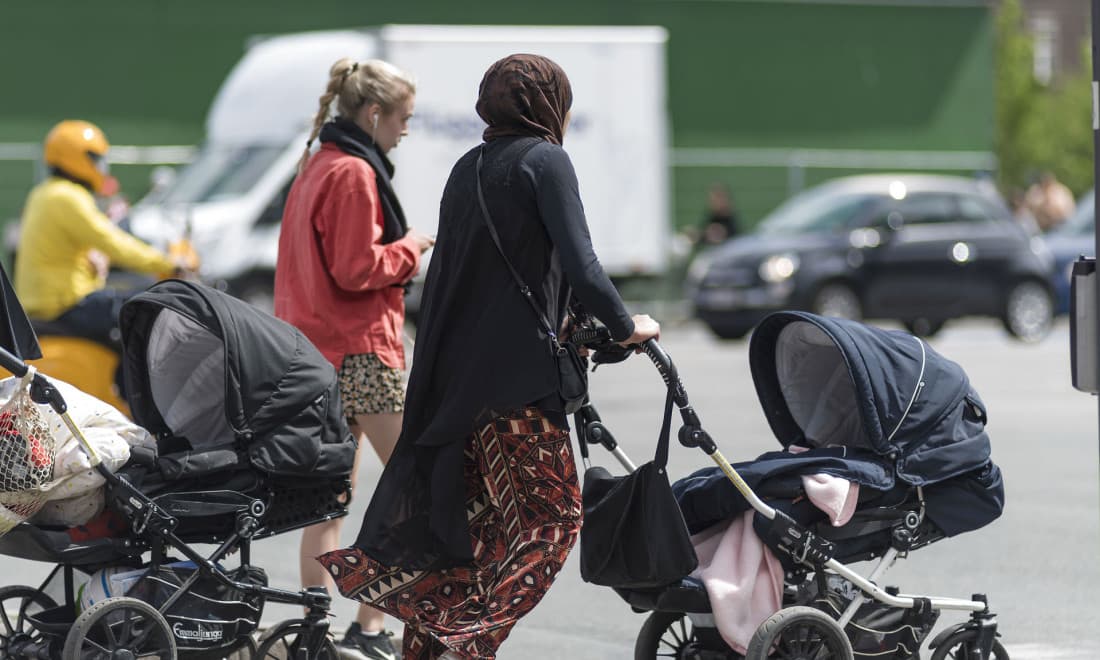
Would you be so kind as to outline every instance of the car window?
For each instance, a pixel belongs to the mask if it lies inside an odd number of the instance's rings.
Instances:
[[[959,213],[961,221],[980,222],[1002,218],[1006,216],[1006,211],[991,200],[978,195],[959,195],[957,198],[959,206]]]
[[[279,224],[282,218],[290,188],[294,180],[293,176],[282,188],[269,203],[258,219],[257,224],[264,225],[270,225]]]
[[[833,230],[849,226],[875,199],[875,195],[852,193],[840,193],[826,188],[812,190],[795,196],[783,204],[763,220],[759,226],[758,232],[766,234],[793,234]]]
[[[878,226],[887,226],[899,230],[902,226],[913,225],[940,224],[958,221],[958,211],[954,199],[950,195],[931,193],[919,193],[910,195],[900,200],[891,200],[876,214],[874,224]]]
[[[249,191],[269,169],[271,165],[285,150],[285,146],[256,146],[234,147],[205,145],[195,160],[184,169],[163,198],[166,203],[197,203],[215,201],[237,197]]]

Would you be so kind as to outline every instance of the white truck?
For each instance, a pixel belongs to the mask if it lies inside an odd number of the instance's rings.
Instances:
[[[390,155],[397,169],[394,183],[410,226],[435,234],[442,191],[454,161],[480,141],[484,125],[474,110],[481,76],[492,62],[514,52],[538,53],[554,59],[569,75],[574,93],[573,116],[565,143],[577,170],[594,245],[607,271],[614,276],[660,274],[666,267],[671,236],[667,150],[669,142],[665,78],[666,30],[658,27],[512,27],[390,25],[372,29],[310,32],[254,38],[219,90],[208,113],[205,138],[194,160],[166,187],[146,197],[131,211],[130,230],[147,241],[163,245],[188,227],[201,260],[203,278],[262,306],[270,306],[279,228],[285,199],[332,64],[341,57],[384,59],[413,74],[418,84],[415,113],[408,136]]]

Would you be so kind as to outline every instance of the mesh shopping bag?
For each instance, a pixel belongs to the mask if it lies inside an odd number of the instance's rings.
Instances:
[[[40,487],[53,479],[55,450],[54,441],[40,409],[30,398],[29,388],[36,371],[30,367],[9,401],[0,408],[0,536],[36,513],[46,501],[46,494]]]

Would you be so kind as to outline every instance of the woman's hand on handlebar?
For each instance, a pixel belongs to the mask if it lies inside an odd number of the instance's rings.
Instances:
[[[650,339],[659,339],[660,333],[660,327],[658,323],[648,315],[644,314],[639,314],[632,317],[635,326],[634,331],[629,338],[619,343],[624,346],[639,345]]]

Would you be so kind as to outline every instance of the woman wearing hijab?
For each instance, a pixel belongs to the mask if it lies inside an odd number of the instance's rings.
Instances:
[[[484,144],[469,151],[455,164],[443,194],[437,242],[425,285],[401,436],[369,506],[355,546],[320,556],[343,595],[374,605],[405,622],[404,658],[492,658],[517,621],[539,602],[562,566],[578,535],[582,512],[578,482],[554,357],[547,336],[490,236],[478,199],[479,181],[502,248],[548,318],[564,320],[570,293],[610,329],[615,340],[633,344],[659,335],[658,323],[643,314],[631,318],[593,251],[572,165],[562,146],[573,96],[565,73],[552,61],[536,55],[512,55],[491,65],[480,85],[477,112],[487,124]]]

